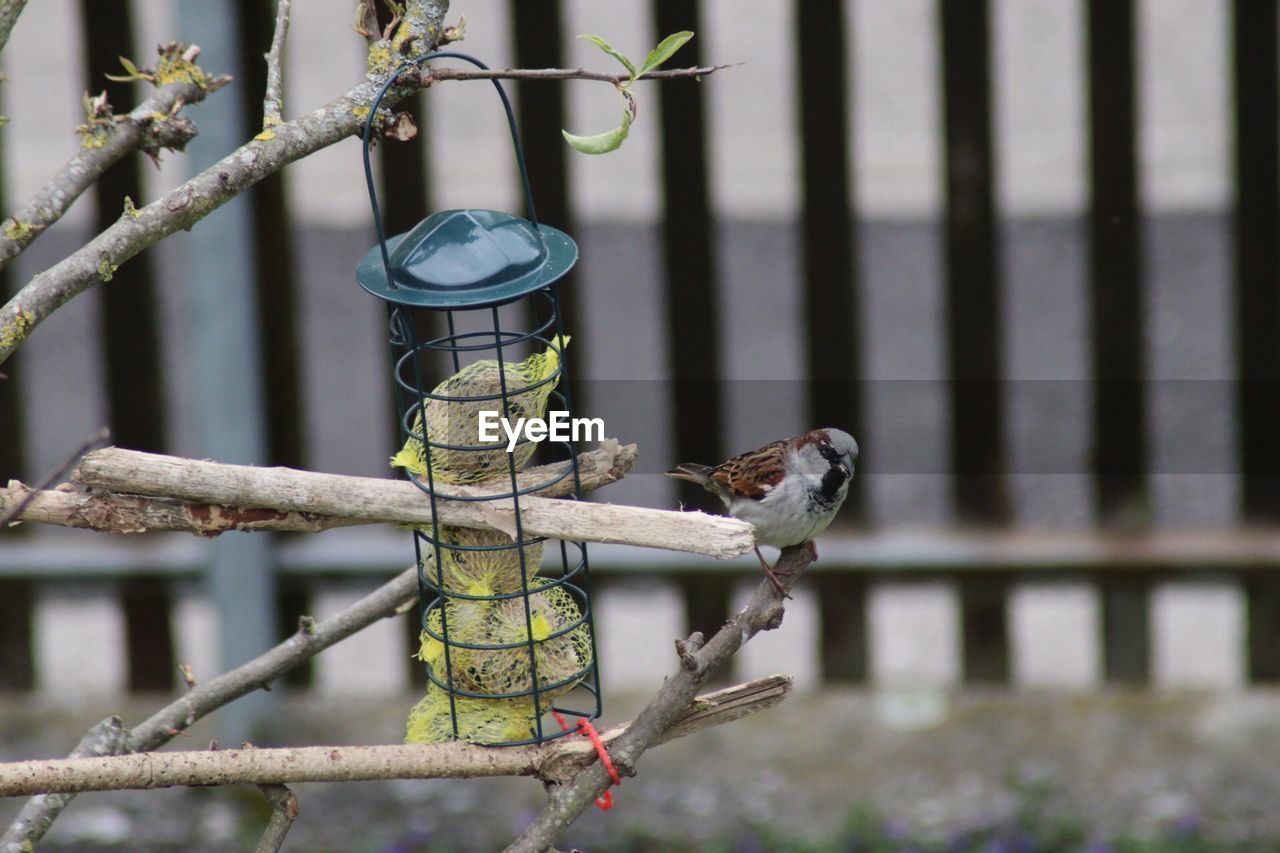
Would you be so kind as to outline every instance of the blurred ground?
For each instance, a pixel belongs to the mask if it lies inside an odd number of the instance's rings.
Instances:
[[[1108,692],[1090,695],[897,693],[830,690],[792,696],[778,709],[659,748],[645,755],[637,778],[625,780],[609,813],[591,809],[560,845],[590,850],[859,849],[858,841],[885,849],[1045,849],[1280,849],[1280,812],[1273,807],[1280,780],[1280,692],[1255,690],[1230,694]],[[286,850],[399,851],[493,850],[510,840],[538,809],[544,794],[532,779],[297,785],[301,811]],[[59,821],[40,850],[225,850],[251,848],[267,816],[263,799],[254,788],[82,794]],[[288,696],[258,745],[396,742],[411,698],[379,702],[322,700]],[[137,720],[160,700],[85,702],[77,711],[28,701],[0,705],[5,724],[0,752],[6,760],[63,754],[94,719],[122,708],[127,722]],[[638,701],[611,696],[609,721],[628,717]],[[205,722],[176,746],[204,748],[209,730]],[[21,801],[0,801],[0,821],[8,823]]]

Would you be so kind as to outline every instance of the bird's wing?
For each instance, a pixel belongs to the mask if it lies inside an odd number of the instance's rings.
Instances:
[[[709,477],[731,495],[760,499],[782,480],[785,474],[785,442],[778,441],[728,460],[710,472]]]

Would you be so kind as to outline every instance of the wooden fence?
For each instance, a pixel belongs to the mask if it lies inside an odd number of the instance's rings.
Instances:
[[[734,384],[744,348],[798,345],[798,365],[788,384],[802,424],[841,424],[862,440],[865,458],[843,522],[813,579],[823,678],[861,682],[875,675],[870,603],[883,583],[954,583],[963,681],[1004,682],[1011,678],[1011,594],[1048,574],[1096,589],[1102,678],[1143,683],[1152,676],[1151,589],[1188,573],[1240,585],[1244,603],[1241,670],[1248,681],[1280,680],[1280,547],[1270,529],[1280,515],[1280,146],[1276,0],[1233,0],[1226,16],[1231,162],[1227,208],[1203,212],[1227,272],[1197,284],[1230,306],[1226,323],[1202,335],[1225,342],[1229,375],[1213,380],[1225,393],[1228,460],[1222,469],[1173,468],[1171,473],[1226,477],[1232,499],[1223,517],[1186,518],[1191,535],[1154,517],[1153,482],[1166,475],[1157,441],[1152,388],[1174,378],[1152,367],[1152,236],[1160,215],[1144,205],[1138,14],[1136,0],[1080,0],[1082,56],[1060,73],[1079,79],[1086,129],[1084,206],[1057,218],[1070,235],[1064,251],[1079,269],[1085,368],[1070,390],[1084,396],[1080,465],[1058,473],[1085,483],[1087,528],[1041,537],[1025,529],[1011,415],[1023,376],[1010,354],[1011,312],[1027,273],[1009,274],[1017,229],[1036,220],[1001,208],[997,175],[997,53],[992,23],[1005,5],[991,0],[919,2],[935,29],[942,183],[939,215],[915,217],[919,245],[938,245],[938,322],[905,304],[894,328],[876,335],[870,250],[899,232],[859,210],[850,20],[868,0],[791,2],[778,49],[794,58],[786,112],[761,111],[759,121],[790,126],[796,139],[795,215],[754,225],[719,209],[711,194],[722,143],[709,119],[711,81],[650,87],[642,121],[655,123],[661,213],[656,222],[610,224],[576,209],[574,184],[583,175],[560,138],[570,119],[565,85],[517,86],[516,101],[540,214],[582,239],[585,261],[564,286],[568,323],[597,322],[569,355],[587,379],[613,339],[633,342],[636,317],[602,303],[594,273],[616,263],[608,251],[638,241],[651,255],[603,291],[620,306],[640,287],[661,306],[643,336],[662,351],[612,357],[662,365],[653,389],[670,418],[657,451],[675,460],[716,460],[743,449],[729,440],[745,433]],[[38,477],[30,446],[51,415],[36,402],[44,382],[100,377],[106,417],[120,446],[218,455],[180,430],[192,424],[189,387],[219,372],[195,343],[174,332],[164,293],[190,276],[210,278],[216,295],[233,255],[242,255],[255,323],[235,329],[222,347],[261,354],[238,388],[261,401],[258,463],[315,466],[315,438],[344,430],[379,445],[348,411],[323,411],[307,380],[321,352],[305,329],[317,300],[316,262],[304,259],[325,236],[300,225],[285,175],[262,182],[238,211],[240,247],[192,234],[185,266],[156,251],[129,262],[101,292],[87,362],[45,369],[28,350],[5,366],[11,381],[0,382],[0,476]],[[32,616],[41,588],[93,575],[110,578],[124,616],[128,683],[133,689],[168,688],[174,682],[174,578],[198,576],[210,560],[258,562],[224,569],[213,585],[224,616],[246,626],[246,652],[308,609],[316,576],[384,573],[399,565],[383,551],[307,566],[318,551],[287,541],[217,559],[199,551],[171,560],[118,542],[103,546],[109,568],[83,557],[81,543],[14,530],[0,539],[0,687],[24,691],[37,683]],[[893,405],[873,369],[884,334],[939,341],[937,467],[910,471],[945,491],[942,532],[903,534],[877,506],[876,476],[897,473],[877,457],[877,406]],[[201,36],[207,52],[235,65],[240,83],[196,114],[207,145],[215,117],[234,123],[218,137],[233,142],[257,124],[272,10],[267,2],[243,2],[204,12],[230,25]],[[609,552],[594,563],[604,590],[630,574],[676,579],[689,625],[707,628],[724,617],[735,574],[687,561],[654,561]],[[567,64],[574,2],[507,3],[512,65],[541,67]],[[424,215],[451,176],[433,173],[421,147],[387,144],[381,154],[389,231],[404,231]],[[775,239],[797,264],[776,286],[796,308],[799,342],[769,335],[771,302],[741,302],[725,280]],[[137,5],[79,2],[88,89],[138,42]],[[92,232],[118,219],[122,197],[143,198],[141,157],[108,171],[93,193]],[[708,34],[708,0],[644,4],[655,34],[687,29]],[[26,280],[14,270],[56,258],[53,232],[29,252],[35,260],[0,271],[6,293]],[[714,38],[699,37],[679,54],[681,65],[740,59],[707,53]],[[345,331],[370,340],[362,353],[380,353],[374,325],[354,322]],[[348,230],[351,270],[368,239],[367,226]],[[132,102],[129,87],[106,83],[118,113]],[[429,91],[416,108],[428,147],[436,130],[426,115]],[[389,411],[377,411],[378,438],[392,445]],[[233,411],[210,432],[240,429]],[[705,494],[681,491],[687,505],[708,505]],[[177,3],[180,25],[201,3]],[[743,317],[752,339],[721,321]],[[892,257],[918,272],[911,248]],[[381,368],[371,360],[360,375],[373,384]],[[328,279],[355,288],[340,268]],[[578,399],[600,399],[589,381]],[[609,428],[630,441],[626,424]],[[771,399],[758,388],[753,406]]]

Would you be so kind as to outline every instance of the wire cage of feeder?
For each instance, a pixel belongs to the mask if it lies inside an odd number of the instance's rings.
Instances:
[[[427,743],[455,739],[493,746],[539,743],[570,733],[555,717],[597,718],[602,711],[586,545],[579,542],[550,541],[525,532],[520,512],[521,498],[558,485],[573,499],[582,499],[575,441],[518,439],[510,452],[502,429],[496,442],[481,436],[481,418],[544,418],[549,410],[572,412],[564,357],[568,343],[555,284],[577,260],[577,246],[567,234],[537,221],[524,155],[509,100],[499,80],[492,80],[506,114],[523,189],[526,217],[478,208],[433,213],[404,235],[385,236],[369,154],[381,100],[394,85],[429,59],[459,58],[484,70],[485,64],[465,54],[444,50],[404,63],[373,99],[363,132],[363,161],[378,243],[360,262],[355,275],[362,288],[385,300],[402,449],[391,459],[431,502],[432,522],[413,530],[422,611],[419,656],[427,675],[427,694],[410,712],[406,741]],[[514,508],[514,534],[440,524],[437,508],[444,501],[474,502],[497,501]],[[528,469],[539,448],[546,464]]]

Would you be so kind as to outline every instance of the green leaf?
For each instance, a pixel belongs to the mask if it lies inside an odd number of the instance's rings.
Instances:
[[[630,110],[624,108],[622,122],[618,127],[606,132],[590,136],[578,136],[562,130],[562,134],[569,145],[579,152],[587,154],[603,154],[616,150],[628,136],[632,118]]]
[[[634,65],[628,58],[624,56],[605,40],[598,36],[590,34],[579,34],[577,38],[591,42],[605,52],[619,61],[627,70],[633,79],[638,75]]]
[[[128,82],[147,78],[138,69],[133,62],[125,57],[121,56],[117,57],[127,73],[126,75],[119,75],[103,74],[108,79],[117,82]]]
[[[670,35],[663,39],[647,56],[639,72],[639,76],[654,70],[663,64],[694,36],[693,31],[682,31]]]

